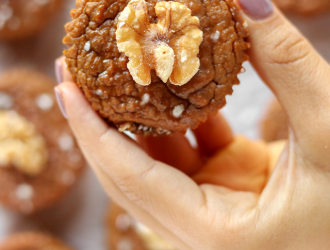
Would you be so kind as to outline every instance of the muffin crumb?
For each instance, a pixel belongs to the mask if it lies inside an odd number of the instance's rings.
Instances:
[[[181,105],[176,106],[173,111],[173,115],[175,118],[179,118],[181,116],[185,109],[184,105],[181,104]]]
[[[34,191],[31,185],[27,184],[19,184],[21,185],[17,186],[15,194],[18,199],[21,200],[30,200],[32,199],[34,195]]]

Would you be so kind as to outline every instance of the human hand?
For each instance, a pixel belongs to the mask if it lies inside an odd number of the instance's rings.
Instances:
[[[250,40],[252,47],[250,51],[251,62],[265,82],[277,96],[289,117],[290,127],[290,138],[274,170],[272,168],[282,145],[269,145],[259,142],[252,142],[241,137],[234,137],[227,123],[220,115],[213,117],[194,131],[198,144],[198,149],[193,149],[182,135],[176,134],[171,137],[149,138],[138,137],[139,145],[115,129],[108,126],[92,109],[77,86],[71,80],[67,71],[63,71],[64,83],[60,84],[56,89],[60,104],[67,116],[83,152],[108,194],[120,205],[179,249],[218,249],[269,249],[329,249],[330,217],[328,216],[330,209],[330,163],[330,116],[328,110],[330,106],[330,67],[315,51],[296,29],[283,17],[276,8],[273,12],[269,2],[240,0],[240,4],[245,13],[250,32]]]

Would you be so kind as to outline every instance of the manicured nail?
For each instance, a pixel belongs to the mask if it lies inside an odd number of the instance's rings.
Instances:
[[[55,63],[55,73],[58,84],[62,83],[63,81],[63,76],[62,65],[60,61],[58,60],[56,60]]]
[[[58,88],[56,87],[53,89],[55,90],[55,94],[58,104],[59,107],[63,115],[66,119],[68,119],[65,106],[63,98],[60,90],[56,89]]]
[[[262,20],[267,18],[271,16],[274,10],[274,8],[270,0],[238,0],[238,2],[241,8],[251,19],[258,20]]]

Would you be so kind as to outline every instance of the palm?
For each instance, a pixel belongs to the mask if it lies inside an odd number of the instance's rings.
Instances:
[[[147,138],[139,137],[138,140],[143,148],[156,160],[163,162],[180,170],[190,176],[198,184],[211,184],[227,188],[238,191],[251,191],[255,193],[260,194],[265,185],[271,170],[274,164],[274,158],[277,159],[284,145],[284,142],[269,146],[263,142],[253,142],[242,137],[238,137],[234,138],[228,125],[221,115],[209,118],[207,122],[194,131],[198,142],[198,149],[193,149],[184,136],[180,134],[176,134],[171,137]]]

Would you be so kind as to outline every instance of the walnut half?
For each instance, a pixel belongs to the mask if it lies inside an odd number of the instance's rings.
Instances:
[[[35,176],[42,172],[46,166],[48,158],[46,143],[45,139],[40,135],[37,132],[33,124],[28,121],[23,117],[12,111],[0,111],[0,167],[14,167],[23,173],[31,176]]]
[[[169,80],[173,85],[182,85],[188,82],[198,71],[200,64],[199,58],[197,56],[199,52],[199,47],[203,39],[203,33],[199,27],[199,18],[191,15],[191,10],[182,4],[175,2],[158,2],[155,7],[156,14],[158,18],[158,24],[149,23],[147,5],[144,0],[131,0],[119,16],[116,34],[117,44],[119,51],[124,53],[129,59],[128,68],[135,82],[141,85],[149,85],[151,82],[151,75],[150,71],[153,69],[161,80],[165,83]]]

